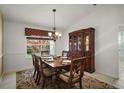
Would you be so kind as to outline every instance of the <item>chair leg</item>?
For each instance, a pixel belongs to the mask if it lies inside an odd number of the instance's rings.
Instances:
[[[68,84],[69,89],[72,89],[72,83],[71,82],[69,83]]]
[[[48,84],[47,85],[48,81],[48,78],[46,78],[45,81],[45,88],[49,87],[47,86]]]
[[[79,86],[80,84],[80,89],[82,89],[82,79],[80,79]]]
[[[36,68],[34,71],[33,77],[34,79],[36,72]]]
[[[37,82],[37,86],[39,83],[41,78],[41,74],[39,74]]]
[[[37,82],[39,75],[39,73],[37,71],[35,82]]]
[[[43,89],[45,85],[45,81],[47,80],[43,79],[42,88]]]

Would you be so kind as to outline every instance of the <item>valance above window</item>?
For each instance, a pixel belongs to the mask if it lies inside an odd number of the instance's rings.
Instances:
[[[25,28],[25,36],[48,36],[48,32],[52,32],[51,31],[43,30],[30,28]]]

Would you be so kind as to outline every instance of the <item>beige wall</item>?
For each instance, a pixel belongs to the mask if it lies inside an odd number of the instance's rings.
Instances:
[[[4,45],[3,50],[3,55],[4,53],[3,62],[3,73],[6,73],[18,71],[28,69],[33,67],[32,63],[32,59],[27,57],[26,54],[26,38],[24,34],[24,31],[25,27],[28,27],[40,29],[48,30],[50,29],[42,26],[39,26],[30,24],[22,23],[6,20],[4,20],[3,23],[3,47]]]
[[[0,12],[0,77],[2,73],[2,54],[3,56],[2,51],[2,16]]]
[[[119,71],[118,64],[118,25],[120,24],[124,24],[124,17],[123,19],[124,13],[124,6],[122,5],[99,5],[96,7],[94,7],[94,12],[89,15],[88,15],[84,18],[78,22],[73,24],[67,31],[63,31],[62,37],[62,41],[59,47],[62,47],[63,50],[67,50],[69,49],[68,45],[68,34],[69,32],[84,28],[90,27],[94,27],[95,29],[95,66],[96,72],[101,73],[106,75],[111,76],[115,78],[118,78],[118,69]]]

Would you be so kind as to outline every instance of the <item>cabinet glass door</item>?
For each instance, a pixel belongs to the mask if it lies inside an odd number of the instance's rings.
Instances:
[[[72,36],[70,36],[69,39],[69,50],[72,51]]]
[[[74,49],[76,52],[77,48],[77,36],[74,36]]]
[[[89,51],[89,35],[87,35],[85,41],[85,50],[88,51]]]
[[[81,36],[79,34],[78,39],[78,51],[81,51]]]

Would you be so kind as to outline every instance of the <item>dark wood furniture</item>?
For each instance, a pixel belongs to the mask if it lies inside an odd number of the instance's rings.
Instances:
[[[62,57],[69,57],[69,51],[67,51],[63,50],[62,53]]]
[[[57,59],[52,60],[54,61],[50,61],[44,60],[43,62],[44,64],[49,66],[51,68],[52,74],[52,79],[53,87],[58,87],[55,85],[59,85],[57,81],[58,77],[59,74],[64,73],[67,71],[64,72],[62,69],[70,68],[72,65],[74,69],[74,64],[71,65],[72,59],[70,59],[66,60],[61,58],[57,58]],[[79,63],[79,65],[81,61],[82,63],[81,63],[80,68],[81,66],[81,72],[82,74],[80,76],[82,77],[83,73],[84,69],[83,71],[84,66],[82,69],[82,66],[84,65],[81,64],[85,62],[83,61],[85,60],[86,62],[85,58],[86,60],[86,57],[80,57],[82,58],[78,58],[80,59],[78,60],[76,62],[76,58],[74,61],[73,59],[74,63],[77,62],[78,64],[78,61],[80,61]],[[69,61],[67,60],[71,61],[69,62],[65,63],[67,62],[64,63],[64,61]],[[72,69],[71,71],[73,71]],[[78,67],[77,68],[78,70]],[[69,70],[70,72],[70,69]]]
[[[44,65],[42,59],[41,61],[41,57],[37,56],[34,54],[32,54],[32,58],[34,69],[33,78],[34,78],[37,85],[41,82],[40,81],[41,77],[43,79],[43,83],[42,87],[43,89],[46,83],[47,78],[53,77],[50,75],[52,75],[51,70],[50,72],[49,68],[46,68],[48,67]]]
[[[82,88],[82,78],[84,74],[84,62],[86,61],[86,57],[82,57],[80,58],[72,59],[70,69],[70,71],[66,73],[60,74],[59,77],[61,79],[65,82],[66,82],[69,87],[69,88],[73,88],[72,87],[74,84],[79,82],[80,88]]]
[[[45,84],[46,86],[47,80],[48,78],[52,78],[52,74],[50,70],[48,69],[50,68],[44,67],[44,66],[43,62],[41,58],[42,57],[36,56],[36,63],[39,63],[37,64],[38,66],[39,67],[37,73],[38,71],[37,84],[39,84],[41,77],[42,79],[42,83],[43,81],[42,88],[44,88]]]
[[[70,65],[71,64],[63,64],[63,59],[60,57],[58,57],[50,61],[45,60],[43,61],[44,63],[45,64],[54,69],[60,68],[60,69]]]
[[[85,66],[85,71],[86,71],[91,73],[95,71],[94,55],[94,46],[95,42],[94,41],[95,37],[94,33],[95,35],[95,29],[93,28],[85,28],[87,29],[83,29],[79,30],[69,33],[69,51],[70,57],[74,58],[78,58],[84,56],[86,56],[88,58],[86,63]]]
[[[38,63],[36,59],[36,55],[34,54],[32,54],[32,60],[34,68],[33,79],[34,77],[35,82],[37,82],[38,76],[39,67]]]
[[[53,88],[54,88],[58,87],[59,83],[58,85],[59,82],[57,82],[58,76],[58,74],[66,72],[62,70],[70,67],[70,63],[64,64],[63,63],[63,59],[59,57],[56,58],[54,60],[50,61],[44,60],[43,63],[49,67],[50,69],[51,67],[52,77],[52,82]]]
[[[33,78],[34,76],[35,78],[36,72],[36,70],[34,65],[35,63],[35,58],[36,58],[34,54],[32,54],[32,60],[34,68]]]

